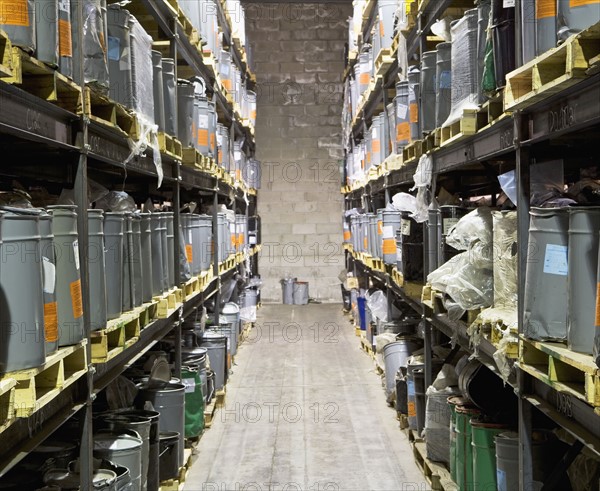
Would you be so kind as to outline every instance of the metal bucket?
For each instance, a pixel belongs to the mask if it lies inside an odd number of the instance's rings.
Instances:
[[[130,27],[129,23],[130,17],[130,13],[118,5],[113,4],[108,7],[107,17],[108,23],[107,27],[108,33],[108,38],[111,42],[108,49],[109,78],[110,82],[110,98],[120,103],[129,108],[133,108],[134,92],[133,88],[132,71]]]
[[[395,375],[400,367],[406,367],[408,359],[414,351],[423,347],[423,341],[417,338],[409,337],[401,337],[395,342],[387,344],[383,349],[385,370],[386,388],[386,395],[389,398],[395,388]]]
[[[142,441],[141,456],[140,490],[144,491],[148,489],[148,473],[150,462],[150,445],[151,427],[152,423],[150,419],[141,415],[127,414],[118,414],[108,416],[105,420],[107,427],[113,433],[118,434],[122,430],[132,430],[139,434]]]
[[[568,294],[567,335],[569,349],[582,353],[593,354],[596,318],[594,309],[588,306],[595,305],[597,285],[598,253],[600,242],[598,234],[600,227],[600,208],[595,207],[591,208],[569,208],[569,229],[567,290]]]
[[[231,152],[230,151],[230,145],[229,130],[223,125],[219,123],[216,130],[217,134],[218,156],[218,161],[219,165],[229,172],[231,164],[230,161]]]
[[[382,161],[381,156],[381,150],[383,137],[382,132],[383,123],[382,122],[382,114],[375,116],[372,120],[372,124],[370,129],[371,139],[371,166],[376,167],[380,165]]]
[[[473,469],[473,489],[490,490],[497,490],[496,473],[496,452],[495,437],[508,429],[506,425],[487,423],[472,419],[471,421],[472,443]]]
[[[202,383],[200,376],[200,370],[198,367],[182,366],[181,371],[182,382],[185,386],[185,438],[192,438],[200,435],[204,428],[204,399]]]
[[[58,349],[58,325],[56,291],[56,257],[53,243],[52,224],[52,217],[47,214],[40,214],[39,219],[40,235],[41,239],[40,244],[41,250],[43,290],[43,311],[44,315],[43,319],[44,323],[45,350],[46,356],[54,352]]]
[[[95,457],[105,459],[128,468],[129,470],[132,487],[133,490],[141,488],[142,456],[142,449],[143,443],[142,439],[129,434],[106,433],[94,434],[94,443],[93,452]]]
[[[413,363],[407,365],[407,395],[408,417],[409,428],[416,430],[420,435],[424,426],[426,409],[425,398],[424,375],[424,363]],[[432,360],[432,379],[433,381],[441,369],[443,364],[440,360]]]
[[[447,401],[450,411],[449,436],[449,468],[451,477],[453,482],[456,482],[457,478],[456,457],[456,445],[457,441],[456,428],[456,407],[466,404],[467,400],[462,397],[456,396],[447,397]]]
[[[216,127],[217,123],[216,104],[212,101],[208,101],[208,119],[209,151],[209,155],[214,158],[216,158],[217,151],[216,140]]]
[[[175,75],[175,61],[171,58],[162,58],[163,90],[164,118],[164,129],[165,133],[174,136],[178,134],[178,128],[177,85]]]
[[[212,241],[213,241],[212,224],[212,217],[205,215],[199,215],[197,219],[199,223],[200,259],[201,257],[200,266],[201,271],[205,271],[209,269],[213,260]]]
[[[88,210],[88,247],[87,256],[89,276],[89,296],[90,318],[91,330],[103,329],[107,324],[106,274],[104,250],[104,214],[102,210],[94,210]]]
[[[427,260],[428,266],[427,270],[428,274],[438,268],[443,262],[443,254],[441,254],[442,240],[442,225],[441,214],[439,208],[428,210],[427,237],[428,235],[427,256]]]
[[[152,238],[151,215],[150,213],[141,213],[140,218],[141,262],[143,282],[142,285],[142,302],[151,302],[153,294],[152,247]]]
[[[20,7],[11,12],[10,3],[4,5],[2,14],[2,22],[0,22],[0,28],[6,32],[13,45],[18,46],[31,53],[36,49],[36,35],[35,30],[36,22],[34,0],[27,0],[21,4],[15,4]]]
[[[436,127],[441,127],[450,114],[451,108],[451,84],[452,80],[451,67],[451,48],[452,44],[448,42],[438,43],[436,50],[436,86],[435,119]]]
[[[381,40],[381,49],[387,49],[391,47],[394,36],[394,20],[396,9],[398,4],[397,0],[378,0],[379,24],[379,33]]]
[[[49,212],[52,216],[52,229],[54,237],[54,245],[57,256],[56,269],[56,293],[58,308],[59,346],[66,346],[76,344],[84,338],[82,295],[80,273],[80,259],[78,242],[76,205],[70,206],[57,206],[49,207]]]
[[[142,305],[143,301],[143,286],[145,282],[145,272],[142,267],[141,228],[141,218],[139,214],[133,214],[132,217],[133,247],[131,261],[133,265],[133,276],[132,280],[133,288],[133,303],[134,307],[138,307]]]
[[[377,226],[377,213],[368,213],[369,221],[369,253],[374,257],[379,258],[380,254],[378,237]]]
[[[175,287],[175,270],[173,262],[176,256],[175,255],[174,216],[173,212],[165,212],[165,216],[167,231],[167,249],[169,265],[168,278],[168,284],[169,288]],[[176,264],[180,263],[176,260]]]
[[[171,285],[169,280],[170,276],[170,270],[173,266],[173,258],[169,254],[168,237],[167,212],[158,213],[160,222],[160,232],[162,255],[162,280],[165,290],[168,291]]]
[[[542,340],[563,340],[567,339],[568,260],[568,239],[569,211],[565,208],[531,208],[530,213],[530,221],[528,250],[530,255],[526,272],[524,308],[524,324],[523,331],[525,336],[531,339]]]
[[[473,485],[473,458],[472,435],[471,418],[478,416],[481,412],[473,407],[465,405],[456,406],[455,422],[456,442],[456,482],[459,490],[471,489]]]
[[[233,302],[226,302],[221,312],[221,317],[225,323],[229,323],[234,325],[237,327],[238,333],[241,333],[242,328],[241,324],[240,315],[240,310],[239,305]]]
[[[195,129],[196,123],[194,119],[194,88],[193,84],[186,80],[178,80],[177,89],[177,100],[178,104],[177,111],[178,122],[177,127],[178,131],[177,136],[181,142],[183,148],[195,147]]]
[[[177,432],[167,431],[161,431],[160,436],[160,443],[159,474],[161,482],[170,479],[176,479],[179,474],[179,464],[178,449],[181,435]]]
[[[171,431],[179,433],[178,456],[178,463],[179,467],[183,466],[184,456],[185,407],[185,385],[177,383],[168,383],[163,387],[140,387],[136,402],[139,408],[143,408],[146,401],[149,401],[152,405],[154,410],[160,413],[159,426],[159,432]]]
[[[153,50],[152,53],[153,75],[153,86],[154,108],[154,116],[155,122],[158,126],[159,131],[165,131],[165,104],[164,99],[163,76],[162,56],[161,52]]]
[[[399,211],[385,210],[382,213],[382,250],[383,260],[385,264],[396,264],[397,260],[396,233],[401,225],[401,214]]]
[[[558,24],[560,38],[564,40],[569,36],[584,30],[600,21],[600,3],[596,0],[590,1],[582,1],[558,2],[558,12],[559,26]]]
[[[238,339],[239,335],[237,326],[230,323],[224,322],[222,318],[220,324],[217,326],[213,326],[211,330],[214,332],[222,334],[228,338],[227,348],[228,356],[228,367],[231,367],[231,357],[236,355],[237,351]]]
[[[200,228],[199,221],[196,215],[189,213],[182,213],[180,216],[180,221],[183,233],[185,250],[186,254],[186,259],[190,268],[191,274],[195,276],[199,275],[201,271],[201,255],[199,229]]]
[[[200,342],[200,346],[206,348],[210,362],[210,366],[214,373],[214,391],[224,389],[227,377],[227,351],[228,337],[222,334],[207,331],[204,334]]]
[[[369,85],[371,78],[371,73],[372,63],[369,51],[360,53],[358,62],[357,64],[359,72],[359,93],[361,94],[366,91]]]
[[[294,284],[297,278],[286,278],[280,280],[282,288],[282,303],[285,305],[291,305],[295,302],[293,300]]]
[[[164,224],[160,217],[160,213],[151,213],[150,215],[151,235],[152,269],[152,290],[153,296],[159,296],[166,290],[163,276],[162,229]]]
[[[436,83],[435,85],[437,55],[437,51],[429,51],[423,53],[421,58],[420,85],[421,102],[419,118],[421,125],[421,129],[423,133],[428,133],[436,128],[436,119],[435,115],[436,107]]]
[[[383,117],[387,119],[387,128],[382,127],[382,138],[385,143],[382,149],[382,163],[391,154],[396,154],[396,137],[395,122],[396,120],[394,100],[386,106],[386,112]]]
[[[205,156],[209,154],[209,108],[208,99],[202,95],[194,94],[194,122],[196,130],[194,146],[201,154]]]
[[[421,138],[421,134],[419,116],[420,83],[420,70],[416,67],[411,67],[408,73],[408,90],[409,88],[408,97],[409,113],[410,129],[410,137],[411,141],[417,140]]]
[[[123,267],[124,263],[123,254],[123,247],[124,225],[125,217],[123,213],[106,212],[104,216],[105,259],[106,283],[107,316],[109,320],[117,318],[121,315],[122,311],[123,285]]]
[[[220,52],[219,67],[219,71],[221,80],[223,85],[227,90],[228,92],[232,92],[232,65],[231,54],[229,51],[221,50]]]
[[[207,389],[205,398],[206,404],[209,404],[214,396],[215,390],[215,375],[213,370],[211,369],[207,369],[206,371],[207,385]]]
[[[123,284],[122,289],[122,311],[125,312],[132,310],[134,307],[134,290],[133,273],[134,265],[133,267],[134,258],[133,235],[132,214],[128,213],[124,217],[123,251],[123,271],[122,280]]]
[[[448,464],[450,451],[450,439],[449,430],[451,415],[450,408],[447,401],[448,397],[448,390],[440,390],[427,395],[425,414],[425,439],[427,458],[433,461]]]
[[[226,260],[229,254],[230,246],[230,239],[231,241],[229,226],[227,218],[225,213],[217,213],[218,231],[219,255],[219,262],[222,262]]]
[[[298,281],[294,283],[293,294],[294,305],[304,305],[308,304],[309,298],[309,282],[300,282]]]
[[[78,451],[77,447],[75,444],[68,442],[52,440],[49,439],[34,449],[27,457],[28,462],[40,468],[46,466],[48,460],[52,459],[52,466],[59,469],[66,469],[71,461],[77,457]]]

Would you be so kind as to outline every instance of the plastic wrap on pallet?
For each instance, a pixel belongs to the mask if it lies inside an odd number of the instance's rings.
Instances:
[[[483,78],[487,37],[487,33],[490,16],[491,6],[491,0],[479,0],[477,9],[478,15],[477,44],[477,83],[478,103],[483,103],[485,100],[483,88]]]
[[[93,86],[98,91],[104,95],[108,94],[110,84],[108,63],[107,42],[106,8],[100,0],[83,0],[83,47],[79,47],[79,31],[78,18],[76,10],[77,2],[71,2],[72,35],[73,53],[73,72],[77,78],[80,68],[80,54],[83,50],[83,71],[85,84]]]
[[[153,125],[154,121],[153,75],[152,56],[152,38],[147,33],[135,17],[130,16],[129,21],[131,44],[131,62],[133,89],[133,97],[132,106],[135,111],[143,116],[147,122]]]
[[[108,8],[108,60],[110,84],[110,98],[132,109],[133,97],[131,55],[131,40],[129,34],[129,12],[115,3]]]
[[[449,463],[450,453],[450,436],[449,431],[451,412],[447,400],[450,397],[459,393],[458,387],[446,387],[440,390],[436,390],[433,386],[429,386],[426,392],[427,399],[425,413],[425,440],[427,457],[430,461]]]
[[[466,12],[464,16],[453,24],[451,29],[452,35],[451,63],[452,81],[451,102],[452,106],[450,115],[443,126],[448,126],[461,118],[465,109],[478,109],[477,98],[477,80],[477,9],[471,9]]]
[[[413,179],[415,185],[409,190],[412,191],[417,188],[416,205],[412,218],[418,223],[422,223],[428,220],[430,207],[432,198],[430,189],[432,177],[433,160],[430,154],[423,154],[420,158]]]
[[[13,45],[18,46],[29,52],[33,52],[36,47],[36,31],[35,33],[36,20],[34,0],[26,0],[16,3],[8,2],[4,3],[0,3],[0,28],[6,32]]]
[[[488,207],[478,207],[460,219],[450,230],[446,239],[446,243],[458,250],[467,250],[476,242],[480,242],[486,245],[491,245],[493,240],[493,223],[491,211]]]
[[[493,219],[493,252],[494,296],[494,305],[497,307],[502,305],[511,306],[516,310],[517,300],[517,269],[518,265],[517,246],[517,215],[516,211],[511,211],[503,212],[497,211],[492,213]]]

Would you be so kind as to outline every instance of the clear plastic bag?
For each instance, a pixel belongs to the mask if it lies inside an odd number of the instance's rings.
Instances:
[[[481,242],[484,246],[492,243],[493,237],[493,224],[491,210],[486,207],[478,207],[460,219],[450,230],[446,239],[446,243],[458,250],[468,250],[473,243],[477,241]]]
[[[416,213],[417,209],[417,201],[414,195],[402,192],[395,194],[392,198],[392,203],[394,208],[399,211],[405,211],[411,213],[411,215]]]
[[[96,202],[97,208],[107,211],[118,212],[132,212],[136,211],[136,204],[132,197],[125,192],[121,191],[111,191]]]

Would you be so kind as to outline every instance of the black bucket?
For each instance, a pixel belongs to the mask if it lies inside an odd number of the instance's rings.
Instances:
[[[171,479],[175,479],[179,476],[178,456],[179,432],[161,432],[160,435],[159,471],[160,482]]]

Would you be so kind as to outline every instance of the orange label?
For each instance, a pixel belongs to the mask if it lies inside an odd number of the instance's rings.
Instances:
[[[191,264],[193,260],[193,252],[192,245],[190,244],[186,244],[185,246],[186,256],[187,262]]]
[[[539,19],[551,17],[556,17],[556,0],[536,0],[536,18]]]
[[[344,231],[343,235],[344,239],[344,241],[350,241],[351,239],[351,232],[349,231]]]
[[[385,33],[385,29],[383,20],[380,20],[379,24],[379,28],[380,36],[383,37],[384,37]]]
[[[399,123],[397,126],[397,141],[404,141],[409,140],[410,136],[410,123],[408,122],[402,122],[404,123]]]
[[[250,119],[255,120],[256,118],[256,110],[252,110],[250,113]]]
[[[198,135],[197,142],[198,140],[198,145],[203,146],[208,146],[208,130],[206,129],[199,129],[198,131]]]
[[[599,4],[600,0],[570,0],[570,6],[571,8],[575,8],[587,5],[595,4]]]
[[[222,149],[219,149],[218,152],[218,161],[221,165],[223,161],[223,154]]]
[[[72,303],[73,313],[73,318],[80,318],[83,314],[82,296],[81,287],[81,280],[76,280],[70,284],[70,290]]]
[[[210,136],[210,147],[213,148],[215,147],[215,136],[216,135],[212,134]]]
[[[239,169],[238,168],[235,172],[235,176],[236,180],[240,181],[241,179],[241,170]]]
[[[368,249],[368,241],[367,237],[364,237],[363,240],[363,245],[364,249]]]
[[[415,103],[411,103],[409,106],[409,121],[412,123],[417,123],[418,121],[418,105]]]
[[[408,416],[411,417],[415,417],[416,415],[416,407],[414,402],[410,401],[407,404]]]
[[[373,153],[380,153],[381,149],[380,140],[373,140],[372,143],[372,149]]]
[[[27,0],[0,0],[0,24],[12,25],[17,26],[22,26],[26,27],[30,25],[29,15],[27,3]]]
[[[55,342],[58,338],[58,327],[57,306],[57,302],[52,302],[44,304],[44,324],[45,342]]]
[[[396,254],[397,250],[396,249],[396,244],[395,239],[391,238],[387,238],[389,239],[383,239],[382,250],[383,254]]]
[[[361,74],[359,79],[359,83],[363,85],[368,85],[370,82],[370,73],[366,72]]]
[[[61,57],[72,57],[72,47],[71,24],[69,21],[63,19],[59,19],[59,51]]]
[[[596,326],[600,326],[600,283],[597,284],[596,306],[595,324]]]
[[[231,245],[235,247],[236,245],[236,235],[234,234],[230,234],[230,237]]]
[[[238,237],[237,242],[238,246],[242,247],[244,242],[244,234],[242,233],[237,235],[239,236]]]
[[[222,79],[223,86],[229,91],[231,91],[231,89],[232,83],[230,79]]]
[[[383,233],[383,222],[380,220],[378,220],[377,223],[377,231],[378,235],[382,235]]]
[[[365,161],[366,165],[369,165],[371,162],[371,152],[367,152],[365,157]]]

